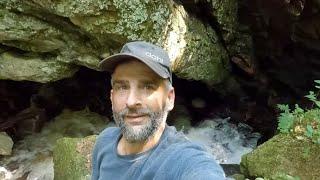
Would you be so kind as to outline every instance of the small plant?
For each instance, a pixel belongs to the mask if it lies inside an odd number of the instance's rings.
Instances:
[[[296,103],[294,110],[291,110],[288,105],[284,105],[280,104],[278,106],[281,112],[278,118],[278,130],[282,133],[290,133],[299,139],[303,139],[307,138],[311,140],[315,143],[320,144],[320,102],[319,98],[320,86],[320,80],[315,80],[316,85],[315,86],[318,90],[316,94],[311,90],[308,95],[304,96],[314,103],[310,109],[305,110],[301,108]]]

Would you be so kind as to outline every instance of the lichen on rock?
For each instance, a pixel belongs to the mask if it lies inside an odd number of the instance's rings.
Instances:
[[[55,56],[55,60],[62,62],[67,66],[74,64],[78,66],[85,66],[92,69],[98,69],[99,60],[106,56],[118,52],[123,44],[129,41],[138,40],[143,40],[151,42],[163,47],[168,51],[172,60],[173,71],[181,78],[186,79],[200,80],[210,85],[220,83],[226,79],[229,74],[229,65],[227,52],[218,39],[216,32],[210,26],[191,16],[184,10],[183,6],[178,4],[171,0],[159,1],[149,1],[136,0],[124,2],[120,0],[106,1],[82,0],[68,1],[35,0],[31,1],[3,0],[0,4],[3,8],[0,13],[2,20],[2,27],[0,21],[0,26],[4,31],[3,37],[0,36],[0,43],[9,47],[14,47],[24,51],[37,53],[40,58],[44,53],[50,56]],[[36,78],[30,78],[31,81],[43,82],[43,80],[36,80]],[[18,78],[5,77],[9,79],[17,80]]]

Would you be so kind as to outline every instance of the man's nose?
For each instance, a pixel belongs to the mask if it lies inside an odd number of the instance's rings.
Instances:
[[[138,90],[133,88],[131,88],[129,93],[126,104],[128,106],[126,107],[131,107],[140,106],[141,104],[141,98]]]

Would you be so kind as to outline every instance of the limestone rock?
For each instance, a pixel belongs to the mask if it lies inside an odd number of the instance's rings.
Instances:
[[[169,53],[169,56],[173,59],[172,66],[174,72],[181,78],[188,79],[200,80],[210,85],[216,84],[222,82],[228,75],[229,66],[227,52],[219,42],[217,34],[210,26],[203,23],[193,17],[188,15],[182,6],[174,5],[172,10],[173,10],[168,22],[169,29],[165,40],[165,46]]]
[[[53,58],[49,57],[30,56],[24,55],[19,55],[9,52],[5,52],[0,55],[0,79],[8,79],[15,80],[19,81],[26,80],[45,83],[69,77],[71,77],[78,69],[75,65],[68,64],[57,61]]]
[[[320,177],[320,163],[319,165],[320,159],[319,152],[320,154],[320,148],[318,144],[314,144],[310,142],[299,140],[289,135],[281,134],[275,136],[270,140],[260,146],[255,150],[250,153],[243,156],[240,164],[241,168],[241,172],[248,177],[263,177],[271,179],[280,179],[286,177],[298,177],[301,179],[313,179],[316,177]]]
[[[100,58],[96,57],[98,53],[94,50],[90,44],[86,44],[83,40],[81,35],[70,32],[65,32],[62,26],[59,28],[55,26],[49,21],[45,21],[41,19],[29,15],[25,15],[13,12],[6,10],[0,9],[0,29],[2,33],[0,35],[0,43],[1,43],[7,46],[13,47],[29,52],[37,52],[41,57],[41,53],[50,53],[51,55],[55,55],[57,60],[63,62],[76,64],[86,66],[90,68],[96,68]]]
[[[120,0],[109,1],[97,0],[74,0],[59,1],[43,0],[24,1],[10,0],[5,0],[0,2],[0,7],[3,7],[0,13],[0,28],[3,32],[0,36],[0,43],[8,46],[13,47],[29,52],[36,52],[39,56],[42,54],[48,54],[52,55],[60,62],[65,62],[67,66],[74,64],[96,69],[100,58],[116,53],[124,43],[134,40],[146,40],[157,44],[167,49],[172,60],[173,71],[181,78],[199,80],[211,85],[224,81],[229,74],[229,64],[227,52],[221,44],[215,32],[210,26],[191,16],[185,11],[183,7],[170,0],[160,1],[144,1],[140,0],[124,2]],[[27,80],[42,82],[44,80],[38,80],[34,77]],[[7,79],[19,80],[19,78],[13,77]],[[57,78],[50,80],[53,81],[59,79]]]
[[[55,179],[63,180],[76,179],[82,180],[86,179],[90,179],[91,175],[91,160],[92,152],[96,138],[94,134],[93,136],[89,136],[85,138],[62,138],[57,141],[56,145],[53,152],[54,170],[54,175]]]
[[[0,132],[0,155],[11,155],[13,145],[13,141],[12,141],[11,137],[10,137],[4,132]]]

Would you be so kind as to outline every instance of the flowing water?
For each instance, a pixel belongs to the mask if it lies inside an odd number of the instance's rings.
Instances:
[[[53,180],[54,173],[53,164],[52,151],[56,140],[64,136],[81,137],[91,134],[98,134],[105,126],[105,119],[97,114],[88,111],[88,110],[72,112],[67,110],[53,121],[47,124],[40,133],[27,136],[22,140],[16,143],[15,143],[12,156],[3,157],[0,161],[0,180],[22,179],[33,180]],[[213,153],[217,161],[222,164],[239,164],[241,156],[255,148],[260,135],[252,132],[252,128],[244,124],[235,125],[227,121],[230,119],[208,119],[198,126],[190,129],[186,134],[190,140],[203,144],[207,147],[209,151]],[[114,126],[114,123],[109,123],[108,126]]]

